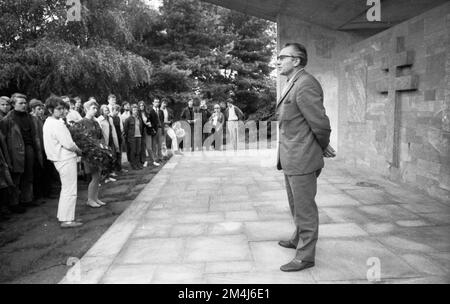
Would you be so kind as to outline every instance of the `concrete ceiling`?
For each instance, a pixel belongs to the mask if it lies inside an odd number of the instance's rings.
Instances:
[[[276,22],[277,17],[280,13],[297,17],[302,20],[336,30],[359,30],[374,29],[383,30],[420,14],[439,5],[447,2],[449,0],[381,0],[381,22],[368,22],[366,18],[366,12],[370,7],[366,5],[367,0],[261,0],[201,0],[214,4],[261,18]]]

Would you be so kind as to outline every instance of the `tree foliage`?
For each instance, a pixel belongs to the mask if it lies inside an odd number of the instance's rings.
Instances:
[[[44,98],[50,93],[95,96],[103,100],[110,91],[127,100],[147,100],[149,92],[166,96],[177,103],[185,101],[187,97],[199,96],[209,98],[211,103],[223,101],[232,96],[236,102],[251,119],[269,118],[273,110],[275,95],[275,80],[270,76],[273,69],[270,64],[275,46],[275,29],[272,23],[200,1],[192,0],[164,0],[159,11],[152,9],[142,0],[82,0],[82,22],[66,22],[66,0],[5,0],[0,3],[0,94],[10,94],[16,91],[26,92],[29,96]]]
[[[0,5],[2,28],[0,39],[0,91],[4,94],[10,94],[16,91],[25,92],[30,96],[44,98],[52,93],[81,95],[86,97],[93,96],[102,99],[112,91],[117,91],[118,95],[127,98],[135,87],[150,83],[153,69],[151,61],[137,54],[130,48],[136,40],[133,35],[134,25],[132,16],[128,13],[131,9],[121,1],[92,0],[82,2],[82,22],[67,22],[66,16],[67,12],[66,1],[54,0],[33,0],[13,1],[7,0]]]

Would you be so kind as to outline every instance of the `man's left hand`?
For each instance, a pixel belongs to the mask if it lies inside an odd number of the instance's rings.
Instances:
[[[324,150],[323,156],[327,158],[334,158],[336,156],[336,152],[331,145],[327,145],[329,146]]]

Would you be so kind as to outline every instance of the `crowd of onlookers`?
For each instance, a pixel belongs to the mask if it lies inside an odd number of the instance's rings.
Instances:
[[[63,227],[77,227],[82,225],[81,221],[75,219],[75,208],[77,197],[77,181],[80,176],[90,176],[87,205],[93,208],[98,208],[105,205],[98,197],[100,182],[115,182],[118,175],[127,172],[122,166],[122,151],[126,152],[127,159],[132,170],[140,170],[148,166],[160,166],[160,162],[172,155],[182,155],[183,144],[185,151],[213,147],[217,150],[222,148],[225,122],[234,147],[236,149],[237,133],[237,121],[245,119],[242,111],[229,100],[228,104],[215,104],[212,114],[208,109],[207,100],[200,100],[200,107],[194,107],[194,100],[190,99],[181,114],[180,121],[185,122],[184,126],[175,121],[173,110],[168,107],[168,99],[150,95],[151,105],[143,101],[131,104],[125,101],[119,105],[115,95],[109,95],[106,103],[100,106],[93,96],[83,103],[80,97],[51,96],[45,102],[35,99],[28,100],[25,95],[17,93],[9,97],[0,97],[0,220],[8,219],[11,213],[24,213],[29,208],[35,207],[45,202],[45,198],[56,198],[59,191],[59,200],[57,217]],[[81,156],[83,148],[76,145],[70,131],[71,125],[81,125],[87,132],[87,136],[97,142],[107,146],[114,159],[113,169],[106,172],[97,164]],[[187,127],[194,135],[194,127],[200,119],[202,129],[207,123],[209,128],[207,133],[202,133],[202,138],[194,143],[194,136],[189,136],[190,143],[184,142],[186,133],[183,128]],[[214,133],[214,142],[206,142],[209,133]]]

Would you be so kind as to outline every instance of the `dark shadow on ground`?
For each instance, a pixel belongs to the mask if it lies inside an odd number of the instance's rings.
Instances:
[[[150,167],[135,171],[131,170],[127,164],[123,167],[129,171],[117,177],[117,182],[102,184],[100,191],[100,199],[108,204],[102,208],[94,209],[85,205],[87,197],[87,183],[79,179],[79,188],[76,213],[76,217],[84,222],[83,227],[72,229],[61,229],[56,218],[58,199],[46,200],[45,204],[28,210],[25,214],[13,215],[11,219],[0,223],[0,283],[27,283],[54,284],[59,282],[70,268],[67,264],[67,260],[71,257],[81,258],[104,233],[150,181],[166,162],[162,162],[160,167]]]

